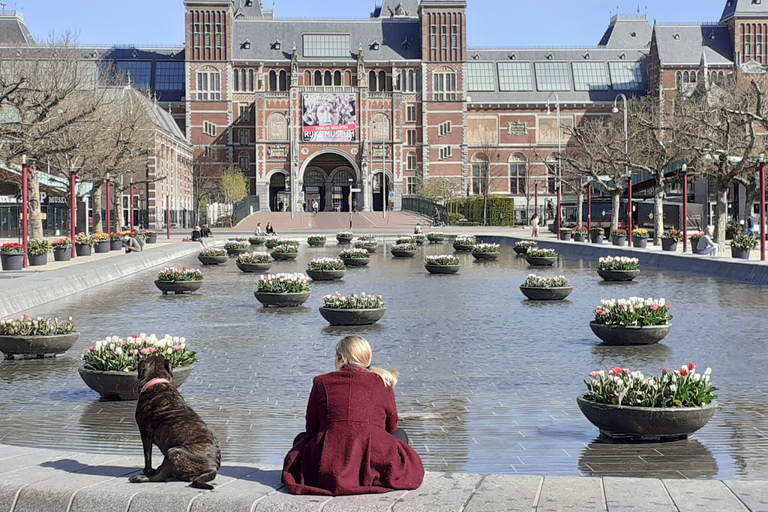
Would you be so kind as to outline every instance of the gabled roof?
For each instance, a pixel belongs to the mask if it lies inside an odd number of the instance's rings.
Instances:
[[[382,5],[377,7],[372,14],[372,17],[386,18],[389,17],[409,17],[413,18],[418,17],[418,0],[383,0]]]
[[[32,45],[36,43],[33,37],[29,31],[24,21],[23,14],[18,11],[3,11],[0,15],[0,45]]]
[[[726,5],[722,14],[720,22],[724,22],[733,17],[768,17],[768,2],[764,3],[759,0],[727,0]]]
[[[623,15],[617,14],[612,17],[608,28],[599,43],[599,46],[611,48],[647,48],[650,44],[652,33],[652,28],[644,15]]]
[[[723,25],[704,25],[658,24],[654,27],[656,44],[660,62],[662,66],[694,66],[698,67],[701,62],[703,53],[709,66],[733,65],[733,49],[728,28]]]

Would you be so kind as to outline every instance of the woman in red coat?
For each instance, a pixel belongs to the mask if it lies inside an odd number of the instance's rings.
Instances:
[[[424,476],[424,469],[420,457],[407,443],[407,436],[397,427],[398,419],[393,388],[397,381],[397,372],[371,367],[372,352],[369,344],[363,337],[349,336],[342,339],[336,346],[335,372],[315,377],[309,400],[306,417],[306,433],[297,436],[294,445],[285,458],[282,479],[291,494],[344,495],[387,492],[393,490],[411,490],[420,487]]]

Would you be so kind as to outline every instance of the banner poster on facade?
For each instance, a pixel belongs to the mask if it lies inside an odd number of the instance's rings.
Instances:
[[[308,142],[348,142],[355,141],[356,121],[356,100],[354,94],[321,93],[308,93],[303,95],[303,141]]]

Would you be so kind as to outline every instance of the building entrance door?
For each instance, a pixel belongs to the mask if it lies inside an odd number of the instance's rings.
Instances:
[[[388,204],[389,194],[393,189],[391,179],[384,172],[380,172],[373,175],[373,211],[382,211]]]
[[[270,211],[287,211],[289,203],[288,198],[290,190],[287,186],[286,181],[286,175],[282,173],[277,173],[272,176],[270,180],[269,199]]]

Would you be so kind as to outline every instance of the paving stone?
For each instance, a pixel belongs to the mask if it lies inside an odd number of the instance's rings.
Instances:
[[[722,481],[692,480],[664,480],[663,482],[674,502],[680,512],[699,512],[703,510],[708,510],[720,512],[744,512],[749,510],[743,503],[738,500],[727,486]]]
[[[533,510],[535,506],[537,496],[543,481],[543,477],[533,476],[501,475],[486,475],[476,492],[472,496],[464,511],[473,512]]]
[[[0,444],[0,461],[4,461],[9,458],[18,456],[23,455],[29,455],[32,453],[39,451],[39,449],[30,448],[28,447],[18,446],[4,445]],[[1,473],[4,469],[0,463],[0,471]]]
[[[607,507],[610,512],[661,512],[677,510],[666,490],[661,480],[648,478],[604,478],[603,483]]]
[[[394,504],[408,493],[407,491],[395,491],[387,493],[374,495],[346,496],[335,497],[327,504],[323,508],[323,512],[385,512],[391,510]]]
[[[333,498],[326,496],[316,496],[304,495],[298,496],[289,494],[283,490],[274,492],[257,501],[253,511],[256,512],[321,512],[324,508]]]
[[[0,465],[0,474],[10,473],[25,468],[39,465],[45,462],[61,459],[78,455],[79,452],[69,451],[43,450],[32,450],[27,454],[21,454],[3,459]],[[8,480],[4,477],[3,479],[4,482]]]
[[[768,484],[763,481],[728,481],[723,483],[753,512],[768,512]]]
[[[599,478],[585,477],[552,477],[546,476],[544,480],[536,511],[541,512],[570,510],[581,511],[606,511],[603,493],[602,482]]]
[[[483,475],[458,473],[440,473],[428,472],[420,488],[406,493],[393,507],[393,512],[423,512],[427,510],[431,512],[452,511],[460,510],[480,483]]]
[[[276,469],[265,469],[250,467],[236,466],[234,467],[223,467],[214,483],[216,487],[214,491],[202,494],[193,500],[190,512],[206,512],[215,511],[238,512],[251,512],[253,505],[260,499],[276,491],[282,487],[280,480],[280,471]],[[220,482],[221,479],[227,480]]]

